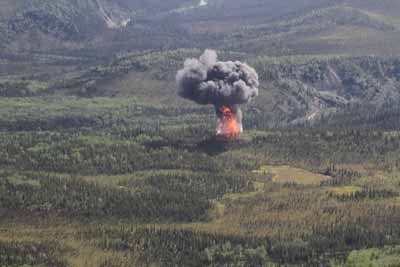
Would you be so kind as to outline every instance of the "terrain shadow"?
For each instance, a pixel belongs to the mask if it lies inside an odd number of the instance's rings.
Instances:
[[[237,149],[244,146],[246,142],[240,139],[230,139],[217,136],[210,136],[200,142],[199,141],[195,147],[195,150],[201,152],[205,153],[208,155],[212,156],[216,156],[223,153],[233,149]]]

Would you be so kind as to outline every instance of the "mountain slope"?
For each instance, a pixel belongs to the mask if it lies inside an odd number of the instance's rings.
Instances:
[[[321,116],[334,111],[339,111],[351,105],[373,106],[378,109],[393,101],[400,101],[400,57],[374,57],[370,56],[356,57],[341,56],[273,57],[254,57],[244,53],[221,52],[219,57],[224,60],[229,59],[237,59],[246,61],[251,65],[255,67],[260,76],[261,86],[260,95],[248,108],[246,123],[263,121],[268,125],[272,125],[277,122],[296,123],[317,119]],[[194,104],[183,100],[176,96],[175,74],[182,64],[185,58],[198,56],[202,50],[172,50],[172,51],[137,53],[125,54],[115,58],[111,63],[99,65],[76,72],[63,73],[53,76],[46,89],[33,91],[33,96],[54,94],[75,95],[87,97],[101,96],[110,97],[136,97],[140,102],[172,107],[177,106],[192,108]],[[3,96],[24,96],[29,89],[40,84],[40,79],[36,81],[25,80],[25,87],[19,83],[20,91],[4,91]],[[11,82],[6,80],[4,87]],[[249,115],[254,117],[253,121]]]
[[[41,1],[37,0],[29,3],[22,3],[17,6],[21,7],[10,13],[8,18],[4,20],[2,24],[7,28],[10,40],[19,34],[38,32],[67,40],[72,39],[86,38],[107,26],[109,28],[122,26],[129,15],[118,6],[109,2],[97,0],[85,0],[69,1],[65,0],[51,1]]]
[[[133,35],[132,39],[148,39],[147,34],[153,30],[154,26],[164,24],[159,22],[153,23],[151,18],[157,14],[197,5],[199,1],[187,0],[173,0],[165,1],[161,4],[155,1],[144,1],[140,0],[132,1],[121,0],[117,1],[103,0],[59,0],[55,1],[45,0],[36,0],[32,1],[18,0],[14,2],[8,1],[0,3],[2,10],[0,14],[0,47],[7,48],[9,52],[18,53],[24,51],[38,51],[45,52],[51,50],[70,50],[83,49],[90,45],[92,49],[112,45],[120,47],[122,42],[113,40],[123,39],[126,44],[131,40],[126,40],[125,35]],[[156,30],[155,35],[161,35],[165,30]],[[132,29],[123,31],[123,29],[132,24]],[[160,43],[155,40],[149,40],[148,43]],[[141,49],[144,46],[138,45],[137,48]],[[174,34],[172,38],[180,35]],[[135,23],[130,22],[135,19]],[[130,45],[122,45],[124,47]]]
[[[372,50],[377,54],[391,53],[393,51],[400,51],[396,41],[399,37],[400,27],[393,21],[383,16],[379,16],[367,11],[356,8],[346,5],[335,5],[318,9],[314,9],[302,15],[285,19],[281,19],[270,23],[257,25],[246,28],[238,32],[225,42],[232,49],[241,49],[250,52],[260,54],[270,54],[276,52],[272,49],[279,44],[281,50],[276,53],[285,54],[322,54],[327,53],[331,54],[354,53],[369,54]],[[378,44],[382,47],[377,48]]]
[[[160,4],[155,1],[59,0],[12,1],[7,0],[1,4],[6,8],[1,13],[0,31],[4,33],[0,35],[1,54],[8,50],[7,56],[0,57],[0,94],[7,97],[22,97],[58,94],[82,96],[131,97],[157,105],[192,105],[176,98],[175,87],[175,73],[187,57],[198,56],[204,48],[215,48],[220,50],[222,59],[240,59],[255,66],[261,77],[261,95],[247,113],[255,117],[264,115],[264,121],[274,122],[295,123],[313,120],[330,112],[340,110],[349,105],[357,104],[381,108],[391,101],[400,99],[399,84],[400,63],[397,56],[389,57],[384,55],[400,53],[400,29],[399,16],[391,9],[398,10],[399,6],[395,1],[385,0],[378,4],[371,1],[324,0],[282,1],[209,0],[205,2],[178,0],[170,0]],[[252,123],[261,120],[249,118],[247,122]]]
[[[400,52],[400,16],[394,10],[400,11],[397,1],[387,0],[378,3],[370,1],[322,0],[282,1],[270,0],[266,1],[254,0],[249,1],[237,0],[210,0],[206,1],[188,0],[149,1],[137,0],[133,1],[123,0],[114,1],[104,0],[59,0],[55,1],[43,0],[26,1],[18,0],[14,2],[7,0],[1,4],[0,19],[0,45],[14,52],[27,51],[43,51],[58,49],[73,51],[84,49],[90,45],[90,50],[96,49],[113,53],[126,50],[165,49],[200,47],[216,47],[262,55],[313,54],[351,54],[355,52],[362,55],[369,54],[391,54]]]

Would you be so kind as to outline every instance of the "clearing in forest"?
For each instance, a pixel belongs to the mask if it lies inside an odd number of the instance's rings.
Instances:
[[[340,187],[332,187],[328,189],[328,193],[329,193],[336,196],[350,196],[358,192],[362,192],[362,188],[357,186],[342,186]]]
[[[306,185],[319,185],[323,181],[327,180],[331,177],[315,173],[302,169],[289,166],[263,166],[259,169],[252,172],[262,175],[269,175],[272,177],[272,181],[279,183],[294,183]]]

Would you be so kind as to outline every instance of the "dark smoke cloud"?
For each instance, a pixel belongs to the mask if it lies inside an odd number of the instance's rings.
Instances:
[[[258,95],[258,88],[259,84],[258,75],[254,69],[246,64],[239,61],[218,61],[216,52],[212,50],[206,50],[202,56],[198,59],[187,59],[184,64],[184,68],[177,72],[176,78],[178,89],[178,94],[182,97],[196,102],[200,104],[212,104],[216,106],[217,110],[219,106],[226,105],[233,106],[247,103],[252,99]]]

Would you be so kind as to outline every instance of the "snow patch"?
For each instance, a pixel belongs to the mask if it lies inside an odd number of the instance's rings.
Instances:
[[[176,9],[170,11],[170,13],[175,13],[173,12],[180,13],[187,11],[192,10],[193,10],[197,8],[204,7],[208,5],[208,1],[206,0],[200,0],[200,2],[196,5],[185,7],[180,8]]]
[[[200,7],[209,5],[207,4],[209,3],[205,0],[200,0],[200,3],[197,5]]]
[[[109,14],[106,13],[102,5],[99,0],[98,0],[96,1],[99,8],[99,10],[105,21],[108,28],[111,29],[116,29],[120,28],[125,27],[128,25],[131,20],[130,18],[126,19],[124,19],[121,21],[117,21],[113,20]]]
[[[126,27],[131,21],[131,18],[129,18],[127,19],[122,21],[121,24],[122,27]]]
[[[318,112],[315,112],[313,113],[308,116],[307,115],[307,120],[310,121],[314,120],[318,114]]]
[[[110,17],[106,17],[104,18],[106,22],[108,28],[113,29],[117,29],[127,27],[131,20],[130,18],[128,19],[123,20],[120,22],[113,21]]]

